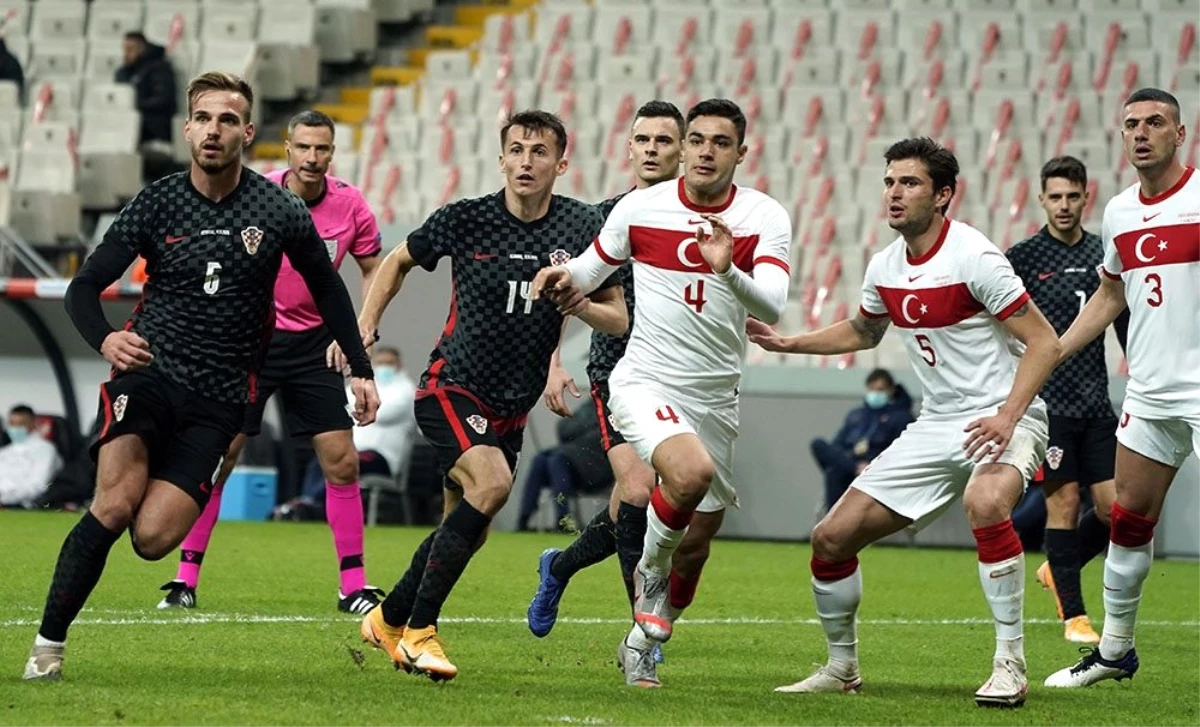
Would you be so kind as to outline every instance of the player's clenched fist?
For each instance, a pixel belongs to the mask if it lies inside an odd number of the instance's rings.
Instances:
[[[375,383],[373,379],[351,377],[351,390],[354,397],[354,408],[353,417],[359,426],[367,426],[375,421],[380,402]]]
[[[104,358],[115,368],[121,372],[135,371],[146,368],[154,358],[148,342],[132,331],[115,331],[107,336],[102,343],[100,351]]]

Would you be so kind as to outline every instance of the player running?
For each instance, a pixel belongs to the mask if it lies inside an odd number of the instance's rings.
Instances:
[[[101,385],[98,417],[103,426],[92,452],[97,467],[96,498],[62,545],[24,679],[61,679],[67,631],[99,580],[112,545],[128,528],[135,553],[147,560],[159,560],[178,546],[207,503],[213,476],[243,422],[246,405],[257,400],[257,375],[274,319],[272,292],[284,254],[304,279],[334,337],[349,352],[357,422],[373,422],[378,403],[370,363],[355,324],[353,306],[303,203],[296,196],[241,165],[242,150],[253,140],[252,90],[243,79],[214,71],[193,78],[187,90],[188,114],[185,130],[193,160],[189,171],[171,175],[148,186],[121,212],[68,288],[65,307],[84,339],[113,365],[113,378]],[[99,303],[101,292],[120,277],[139,255],[147,259],[149,275],[141,301],[121,331],[112,330]]]
[[[671,637],[674,620],[693,600],[711,540],[721,525],[725,508],[738,504],[732,478],[734,444],[738,429],[738,389],[745,346],[743,327],[747,314],[774,323],[785,307],[790,277],[789,254],[792,226],[784,207],[765,194],[733,185],[736,169],[744,157],[746,119],[738,105],[726,99],[708,99],[688,110],[683,156],[685,171],[679,182],[631,192],[615,206],[591,250],[566,264],[541,271],[535,281],[534,295],[554,299],[591,290],[629,259],[633,259],[638,313],[627,350],[612,372],[610,404],[615,426],[662,480],[652,493],[642,557],[634,570],[635,624],[618,648],[618,662],[629,685],[659,687],[652,649]]]
[[[1108,546],[1109,512],[1116,493],[1112,480],[1116,443],[1116,418],[1110,401],[1104,339],[1098,337],[1081,354],[1063,363],[1052,373],[1040,395],[1049,411],[1049,436],[1046,460],[1040,472],[1047,512],[1044,548],[1048,558],[1037,570],[1037,580],[1054,595],[1065,638],[1071,642],[1096,644],[1099,640],[1086,613],[1080,585],[1080,569]],[[1059,335],[1065,332],[1100,284],[1098,269],[1104,253],[1100,237],[1083,229],[1081,219],[1088,200],[1086,166],[1074,157],[1060,157],[1049,160],[1041,169],[1041,203],[1047,215],[1047,223],[1036,235],[1013,246],[1006,254],[1032,298]],[[1088,488],[1094,506],[1080,517],[1080,486]],[[1122,345],[1128,321],[1125,315],[1114,326]]]
[[[857,692],[861,686],[857,649],[856,615],[862,594],[862,577],[857,555],[867,545],[911,525],[923,528],[961,496],[978,548],[980,581],[994,618],[996,643],[992,675],[974,695],[979,706],[1019,706],[1025,702],[1027,682],[1023,645],[1024,552],[1009,515],[1044,458],[1047,435],[1047,408],[1036,396],[1056,362],[1060,348],[1053,329],[1039,311],[1004,255],[980,231],[944,217],[960,171],[953,153],[926,137],[895,142],[885,153],[884,198],[888,223],[901,236],[871,259],[864,278],[861,306],[855,318],[812,332],[783,338],[765,325],[749,321],[750,340],[774,352],[834,355],[876,347],[890,323],[895,323],[907,347],[911,364],[924,389],[920,417],[855,480],[812,533],[812,590],[829,649],[829,662],[803,681],[776,689],[782,692]]]
[[[1160,89],[1148,88],[1134,92],[1126,101],[1121,131],[1126,157],[1138,173],[1138,181],[1107,203],[1100,228],[1104,244],[1101,286],[1062,339],[1064,360],[1082,349],[1128,308],[1130,313],[1127,353],[1129,377],[1117,431],[1115,470],[1116,503],[1112,506],[1110,543],[1103,576],[1105,615],[1099,646],[1073,666],[1051,674],[1044,683],[1052,687],[1084,687],[1106,679],[1132,678],[1139,666],[1134,640],[1137,612],[1153,555],[1153,535],[1169,487],[1190,451],[1200,455],[1200,303],[1200,177],[1177,157],[1187,138],[1176,97]]]
[[[364,617],[360,630],[365,641],[388,652],[397,665],[441,681],[454,678],[459,670],[446,656],[436,628],[441,608],[509,495],[529,411],[544,391],[550,359],[560,339],[564,314],[576,315],[596,329],[618,336],[627,329],[627,311],[616,279],[591,296],[562,300],[559,306],[536,302],[531,294],[532,279],[542,266],[567,260],[587,248],[601,224],[600,213],[591,205],[553,194],[554,181],[567,171],[566,132],[558,117],[540,110],[513,114],[501,130],[500,166],[506,186],[495,194],[455,202],[437,210],[407,240],[385,258],[360,316],[360,332],[370,339],[385,308],[415,266],[433,271],[443,257],[451,260],[454,280],[447,324],[420,382],[415,405],[416,423],[435,451],[446,477],[445,520],[417,548],[407,571],[381,605]]]
[[[201,566],[218,518],[223,486],[237,462],[248,437],[259,434],[267,402],[277,392],[283,397],[289,437],[309,436],[326,480],[325,508],[339,564],[340,582],[336,607],[341,611],[364,614],[382,600],[382,590],[366,584],[363,553],[363,516],[357,454],[350,431],[354,423],[347,413],[343,374],[328,367],[326,354],[333,340],[301,276],[285,258],[275,284],[275,328],[258,377],[258,399],[247,407],[245,422],[232,443],[214,483],[208,504],[180,547],[180,561],[175,579],[161,587],[168,592],[157,608],[194,608]],[[359,190],[347,182],[327,173],[334,154],[334,122],[324,113],[308,110],[295,115],[288,124],[288,167],[265,176],[303,199],[323,241],[322,248],[337,270],[348,254],[357,262],[363,277],[364,296],[378,266],[381,238],[376,219]]]
[[[567,549],[550,548],[543,552],[538,563],[539,585],[526,615],[531,632],[540,638],[549,634],[557,618],[559,602],[572,575],[616,553],[631,606],[633,601],[633,572],[641,555],[646,531],[647,509],[655,481],[654,473],[614,426],[609,403],[609,378],[614,367],[624,354],[630,333],[616,338],[597,331],[592,334],[587,371],[604,447],[616,480],[608,507],[597,514]],[[682,113],[670,102],[650,101],[636,112],[628,141],[629,156],[637,178],[636,190],[678,178],[685,122]],[[546,389],[547,406],[562,417],[571,415],[563,397],[564,389],[579,397],[573,379],[558,362],[557,352]],[[632,263],[621,266],[617,272],[632,322],[634,311],[634,284]],[[623,193],[598,205],[605,218],[627,193]]]

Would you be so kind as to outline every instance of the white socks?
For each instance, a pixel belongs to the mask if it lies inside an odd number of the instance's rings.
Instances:
[[[1116,660],[1124,656],[1134,645],[1134,630],[1144,582],[1150,570],[1153,556],[1153,540],[1144,545],[1132,548],[1110,543],[1103,574],[1105,615],[1100,646],[1101,656],[1108,660]]]
[[[857,568],[850,576],[836,581],[822,581],[813,576],[811,583],[817,614],[827,638],[830,662],[851,665],[856,669],[858,664],[856,625],[856,614],[862,595],[862,581],[861,568]]]
[[[979,576],[983,592],[993,614],[996,637],[996,658],[1006,658],[1024,663],[1023,642],[1023,608],[1025,569],[1025,558],[1023,554],[995,563],[979,563]]]
[[[49,640],[39,634],[35,636],[35,646],[40,647],[65,647],[65,641],[59,642]]]
[[[653,504],[647,511],[647,529],[644,541],[644,547],[641,562],[649,569],[665,577],[670,573],[672,565],[672,557],[687,531],[686,527],[677,530],[669,527],[660,519]]]

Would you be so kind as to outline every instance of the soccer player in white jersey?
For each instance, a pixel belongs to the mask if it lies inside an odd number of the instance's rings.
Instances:
[[[1105,207],[1101,230],[1105,250],[1101,286],[1062,338],[1063,360],[1079,351],[1128,307],[1130,311],[1127,351],[1129,378],[1118,427],[1115,466],[1116,501],[1112,508],[1110,543],[1103,576],[1105,615],[1100,644],[1075,665],[1052,674],[1044,684],[1053,687],[1084,687],[1103,680],[1131,678],[1140,666],[1134,646],[1134,628],[1143,585],[1151,566],[1154,530],[1170,485],[1190,451],[1200,454],[1200,177],[1179,160],[1178,151],[1187,140],[1177,99],[1163,90],[1148,88],[1134,92],[1125,103],[1121,130],[1125,154],[1138,175],[1138,182],[1114,197]]]
[[[829,661],[809,677],[776,692],[856,692],[860,687],[855,618],[863,591],[857,554],[869,544],[911,525],[926,526],[961,496],[978,548],[980,582],[994,618],[996,641],[992,675],[974,696],[982,706],[1019,706],[1024,702],[1027,686],[1022,627],[1025,556],[1009,515],[1044,457],[1049,421],[1044,403],[1036,396],[1056,363],[1060,347],[1054,330],[1036,307],[1005,255],[978,230],[944,216],[957,184],[958,164],[952,153],[926,137],[895,142],[885,153],[884,198],[888,223],[901,236],[871,259],[864,277],[861,306],[855,318],[809,333],[783,338],[764,324],[748,321],[750,340],[776,352],[833,355],[876,347],[890,322],[896,325],[924,391],[920,417],[859,476],[812,533],[812,587],[817,611],[828,641]]]
[[[742,331],[747,314],[772,324],[781,316],[788,292],[791,221],[783,207],[767,195],[732,184],[735,171],[745,154],[745,117],[736,104],[724,99],[708,99],[689,109],[683,146],[684,176],[678,181],[631,192],[615,206],[592,248],[566,265],[543,269],[534,280],[534,296],[545,294],[554,301],[592,290],[629,258],[633,258],[637,313],[626,353],[612,372],[610,405],[617,428],[662,480],[652,493],[643,555],[634,572],[635,624],[619,648],[618,662],[631,686],[659,686],[651,650],[671,637],[673,620],[692,602],[711,539],[720,528],[725,508],[738,502],[732,485],[733,451],[738,429],[738,388],[746,342]]]

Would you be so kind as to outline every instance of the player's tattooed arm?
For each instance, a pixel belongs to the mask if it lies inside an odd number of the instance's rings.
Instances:
[[[890,323],[890,319],[886,317],[865,317],[861,312],[849,320],[850,326],[859,337],[863,344],[862,349],[873,348],[879,345]]]
[[[770,351],[789,353],[821,355],[837,355],[876,347],[889,326],[889,317],[870,318],[860,312],[853,319],[841,321],[816,331],[790,336],[782,336],[765,323],[751,318],[746,321],[746,330],[750,341]]]

